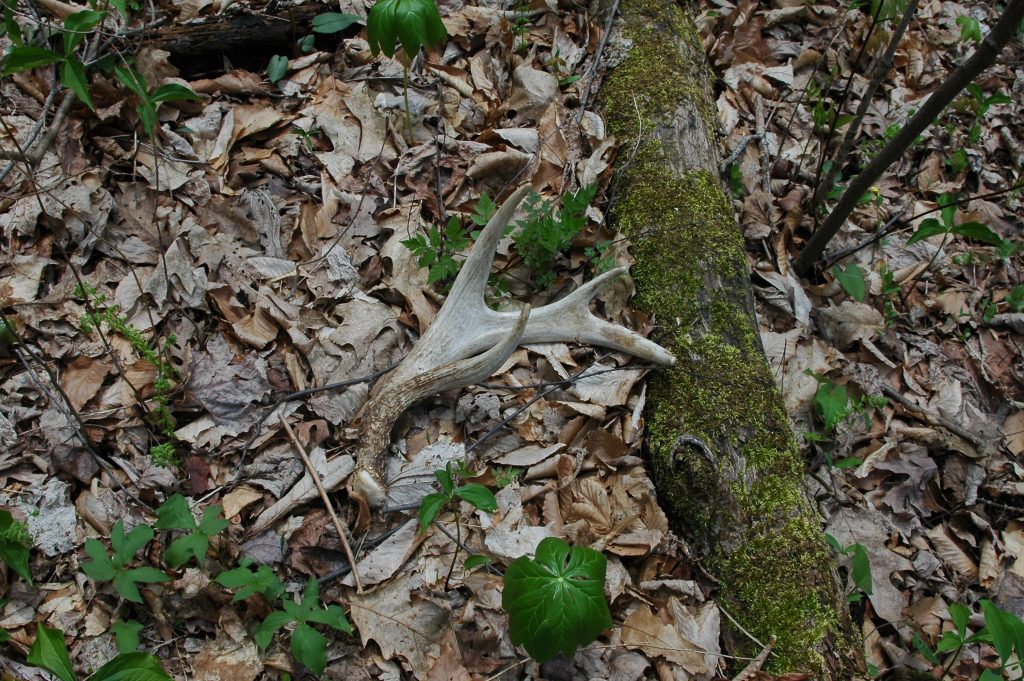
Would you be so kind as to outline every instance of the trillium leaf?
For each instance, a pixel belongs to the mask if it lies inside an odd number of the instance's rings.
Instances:
[[[523,646],[534,659],[543,663],[560,653],[571,656],[578,646],[589,644],[603,631],[613,625],[604,592],[607,560],[600,552],[584,547],[570,547],[564,540],[550,537],[539,542],[534,560],[524,556],[513,561],[506,571],[501,605],[509,614],[510,637],[514,644]]]

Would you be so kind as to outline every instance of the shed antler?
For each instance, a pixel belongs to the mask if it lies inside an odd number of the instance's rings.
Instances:
[[[480,382],[499,368],[520,343],[573,342],[617,349],[656,364],[671,366],[676,360],[668,351],[633,331],[597,318],[589,309],[589,302],[627,272],[625,267],[614,269],[585,284],[565,298],[533,310],[526,306],[520,312],[500,312],[491,309],[483,302],[495,250],[522,199],[531,191],[526,185],[511,195],[483,229],[435,320],[399,365],[376,384],[356,419],[362,420],[355,469],[349,484],[349,492],[364,499],[374,509],[384,505],[388,489],[382,475],[393,426],[403,411],[415,402],[436,393]],[[295,506],[317,496],[313,481],[306,476],[258,518],[254,532],[268,527]],[[339,486],[349,471],[330,464],[322,482],[328,490]]]

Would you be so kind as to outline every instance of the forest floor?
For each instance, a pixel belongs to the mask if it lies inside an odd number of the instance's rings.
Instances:
[[[63,631],[75,667],[92,671],[117,654],[114,632],[131,633],[179,679],[300,678],[284,631],[263,648],[252,634],[279,601],[258,593],[236,601],[221,575],[246,560],[272,567],[293,598],[316,576],[324,603],[343,605],[355,634],[329,633],[324,679],[707,679],[735,677],[751,660],[724,654],[720,631],[742,615],[718,607],[714,583],[659,510],[641,457],[646,366],[621,353],[564,343],[521,346],[487,383],[428,399],[405,413],[392,433],[391,508],[408,508],[435,489],[433,471],[464,460],[464,478],[495,490],[496,514],[463,505],[420,533],[415,509],[361,517],[342,489],[331,498],[350,532],[363,594],[358,591],[331,516],[319,500],[298,507],[267,531],[251,533],[254,520],[307,472],[283,418],[316,467],[349,465],[370,377],[405,355],[432,321],[489,205],[527,181],[546,200],[596,187],[583,227],[550,265],[529,266],[513,235],[498,247],[491,302],[543,304],[567,294],[612,265],[630,265],[629,246],[605,219],[614,194],[613,159],[632,143],[604,133],[598,88],[618,46],[602,40],[607,22],[572,2],[440,2],[449,39],[411,65],[412,139],[407,132],[400,61],[371,55],[364,25],[316,35],[293,27],[254,43],[244,38],[288,17],[285,3],[162,1],[125,19],[113,9],[86,42],[118,58],[129,55],[150,86],[185,83],[200,99],[160,104],[155,146],[145,132],[135,96],[108,70],[89,71],[93,110],[75,101],[32,173],[16,160],[0,182],[0,504],[29,527],[31,584],[9,568],[1,585],[4,669],[15,678],[44,678],[23,663],[41,623]],[[1024,155],[1024,48],[1019,37],[971,91],[963,93],[864,199],[813,278],[797,278],[789,265],[848,178],[889,139],[951,69],[964,60],[1001,11],[989,3],[924,2],[903,38],[837,181],[816,195],[823,160],[834,155],[902,9],[886,0],[875,24],[870,3],[702,2],[697,20],[716,80],[723,157],[741,151],[723,171],[746,239],[764,346],[806,456],[808,483],[839,554],[851,603],[873,674],[908,668],[938,678],[975,679],[1001,662],[989,641],[933,652],[967,609],[967,632],[998,629],[983,598],[1024,617],[1024,402],[1024,282],[1020,249]],[[606,589],[615,626],[574,656],[539,665],[510,643],[499,572],[549,535],[602,549],[608,561]],[[187,498],[196,517],[217,505],[228,526],[210,524],[209,555],[177,564],[161,550],[183,533],[164,529],[126,565],[162,569],[171,581],[143,583],[137,596],[85,574],[86,542],[157,521],[156,509],[177,493]],[[0,149],[45,133],[63,99],[52,66],[4,78]],[[0,48],[11,46],[10,21],[38,29],[84,7],[38,0],[14,4]],[[622,291],[612,290],[594,307],[609,320],[647,332],[658,324],[629,309]],[[199,42],[196,26],[255,12],[258,29],[218,30]],[[366,16],[362,0],[342,0],[309,13],[346,12]],[[300,397],[296,391],[358,378],[364,381]],[[492,563],[464,567],[471,553]]]

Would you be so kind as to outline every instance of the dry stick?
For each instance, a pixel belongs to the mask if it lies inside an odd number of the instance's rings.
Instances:
[[[909,208],[904,208],[897,213],[881,228],[857,244],[839,249],[824,256],[824,262],[826,266],[834,263],[878,241],[900,228],[930,214],[941,211],[944,206],[937,207],[914,215],[908,218],[901,218]],[[965,205],[976,200],[983,200],[999,196],[1024,188],[1024,180],[1015,185],[999,190],[957,200],[953,205]]]
[[[1002,49],[1016,33],[1024,14],[1024,0],[1010,0],[1000,19],[973,54],[951,74],[928,98],[918,112],[851,182],[834,209],[794,261],[794,269],[798,275],[806,275],[822,254],[829,241],[837,234],[863,195],[892,163],[896,161],[915,139],[936,120],[948,104],[968,85],[994,63]]]
[[[604,28],[604,32],[595,55],[590,75],[583,93],[578,111],[576,115],[576,124],[580,125],[592,92],[594,83],[597,77],[597,72],[605,49],[610,36],[613,22],[618,12],[620,0],[615,0],[608,14]]]
[[[836,177],[854,147],[857,135],[874,95],[887,74],[893,61],[895,52],[906,30],[916,14],[917,10],[918,0],[911,0],[908,4],[900,23],[895,30],[883,56],[875,63],[871,80],[863,95],[854,119],[850,124],[843,140],[830,168],[815,190],[815,199],[824,196]]]
[[[347,559],[352,568],[352,574],[357,588],[357,592],[361,594],[363,590],[353,554],[347,539],[346,529],[336,513],[328,495],[321,482],[318,474],[304,448],[295,435],[285,416],[280,421],[290,440],[302,459],[321,497],[339,537]]]
[[[925,420],[933,425],[942,427],[965,440],[976,447],[983,447],[984,443],[980,437],[954,422],[929,409],[920,406],[912,402],[890,386],[883,384],[882,391],[886,396],[892,399],[909,411],[922,416]]]
[[[831,119],[818,156],[814,177],[811,205],[816,207],[818,203],[818,189],[822,184],[820,180],[825,161],[829,153],[833,134],[838,126],[839,117],[850,95],[854,78],[854,70],[853,65],[861,60],[867,48],[875,29],[881,21],[880,17],[885,3],[879,2],[873,11],[870,24],[858,51],[851,63],[851,67],[841,94],[832,109]],[[817,210],[812,211],[814,218],[814,225],[817,226]],[[832,87],[830,82],[828,87]]]

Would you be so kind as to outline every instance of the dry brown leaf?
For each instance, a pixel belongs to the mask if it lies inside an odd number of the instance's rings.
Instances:
[[[105,357],[95,358],[80,356],[69,362],[61,379],[62,386],[67,394],[72,406],[76,411],[80,411],[87,402],[94,397],[101,387],[106,377],[114,369],[111,361]]]
[[[416,677],[425,676],[441,652],[440,643],[450,631],[449,613],[430,601],[421,599],[413,593],[422,585],[422,578],[417,575],[405,575],[370,593],[353,594],[350,599],[350,616],[358,631],[364,647],[371,639],[376,642],[385,658],[390,660],[397,656],[407,661]]]
[[[642,604],[621,624],[621,636],[623,644],[628,648],[640,650],[650,658],[659,657],[681,666],[690,674],[698,674],[705,669],[703,653],[695,643],[684,638],[677,628],[672,624],[670,615],[666,611],[663,615],[655,614],[648,605]]]

